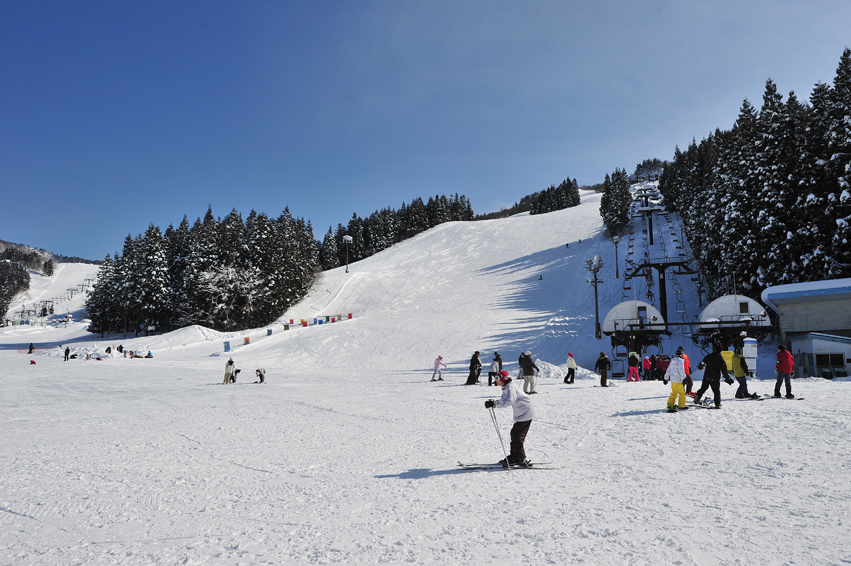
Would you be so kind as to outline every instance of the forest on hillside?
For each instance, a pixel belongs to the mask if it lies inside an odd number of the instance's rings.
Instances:
[[[756,299],[768,286],[809,281],[851,277],[851,98],[851,49],[844,49],[832,85],[816,83],[807,102],[799,100],[793,91],[784,99],[771,79],[766,81],[762,104],[758,110],[745,98],[736,121],[730,130],[719,129],[698,143],[694,139],[685,152],[676,147],[673,159],[665,165],[659,184],[668,210],[680,212],[710,299],[736,291]]]

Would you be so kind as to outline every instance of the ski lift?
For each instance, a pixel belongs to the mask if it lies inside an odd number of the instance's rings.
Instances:
[[[625,369],[625,365],[623,360],[617,359],[611,360],[612,370],[612,378],[623,378],[626,376]]]
[[[676,312],[680,314],[685,314],[686,310],[685,302],[678,299],[676,302]]]

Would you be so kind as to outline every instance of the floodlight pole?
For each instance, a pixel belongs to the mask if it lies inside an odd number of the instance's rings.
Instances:
[[[602,339],[602,333],[599,318],[598,293],[598,284],[604,282],[598,278],[598,272],[605,265],[599,255],[590,260],[586,260],[586,270],[591,271],[593,275],[593,279],[588,279],[588,282],[594,286],[595,302],[595,339]]]
[[[618,246],[620,239],[617,235],[612,238],[615,247],[616,269],[616,278],[619,278],[619,274],[618,253]]]
[[[344,243],[346,247],[346,271],[344,272],[348,273],[349,271],[349,246],[353,239],[350,235],[344,235],[343,238]]]

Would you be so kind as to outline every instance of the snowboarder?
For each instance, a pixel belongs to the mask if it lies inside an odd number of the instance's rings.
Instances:
[[[441,367],[445,368],[447,365],[443,361],[443,356],[439,355],[435,360],[434,365],[434,372],[431,381],[436,381],[443,380],[442,375]]]
[[[471,359],[469,368],[470,372],[467,380],[466,385],[473,385],[478,383],[479,377],[481,370],[482,365],[479,357],[480,353],[479,351],[476,351]]]
[[[712,352],[703,359],[698,365],[698,369],[704,370],[703,380],[701,386],[697,391],[694,397],[694,403],[699,404],[701,398],[707,389],[711,387],[714,394],[714,401],[716,409],[721,407],[720,384],[720,378],[723,373],[726,384],[731,384],[735,381],[730,377],[727,370],[725,361],[721,354],[721,346],[714,342]]]
[[[64,352],[64,361],[68,361],[69,360],[70,352],[70,348],[68,347],[67,346]]]
[[[257,369],[256,369],[255,373],[259,380],[257,383],[265,383],[265,369],[261,368]]]
[[[231,357],[226,364],[226,366],[223,384],[228,384],[235,381],[235,374],[236,370],[234,361]]]
[[[572,353],[568,352],[568,357],[566,362],[568,367],[567,374],[564,379],[564,384],[573,384],[575,377],[575,372],[577,365],[573,357]]]
[[[32,355],[35,350],[34,344],[32,343],[30,343],[28,353],[28,354]]]
[[[649,357],[645,356],[642,362],[642,370],[643,376],[645,380],[651,380],[651,365]]]
[[[499,362],[495,356],[489,368],[488,373],[488,386],[492,386],[495,382],[499,376],[499,372],[501,371]]]
[[[791,392],[791,374],[794,370],[794,360],[792,354],[782,345],[778,346],[777,360],[775,368],[777,375],[777,379],[774,390],[774,397],[781,397],[780,390],[781,386],[785,380],[786,399],[791,399],[795,397]]]
[[[524,393],[531,394],[537,394],[536,387],[536,375],[541,370],[533,363],[531,351],[527,351],[524,356],[521,352],[521,357],[519,358],[519,362],[521,369],[521,374],[524,381],[524,385],[523,387]]]
[[[507,458],[499,462],[505,467],[516,465],[529,465],[524,448],[525,439],[532,421],[535,417],[535,412],[530,397],[519,390],[512,382],[506,371],[502,371],[496,384],[502,388],[502,396],[499,400],[489,399],[485,401],[485,408],[490,409],[494,407],[498,408],[513,407],[513,423],[510,435],[510,452]]]
[[[601,387],[608,387],[607,382],[607,378],[608,372],[611,367],[611,363],[604,351],[601,351],[597,361],[594,367],[595,371],[599,372],[601,379]]]
[[[649,375],[649,379],[654,380],[658,380],[657,365],[657,358],[655,354],[651,355],[649,360],[650,364]]]
[[[757,398],[758,394],[751,394],[748,392],[747,381],[747,377],[750,372],[744,357],[742,348],[738,347],[735,348],[732,360],[733,374],[739,385],[735,395],[735,397],[739,399],[750,398]]]
[[[682,351],[677,350],[674,358],[669,365],[663,378],[663,383],[667,384],[670,380],[672,392],[668,399],[667,406],[668,412],[676,412],[680,409],[687,410],[686,401],[686,395],[682,381],[686,378],[684,361]]]
[[[629,373],[627,381],[636,381],[636,382],[640,381],[638,369],[639,360],[637,352],[631,352],[628,359]]]

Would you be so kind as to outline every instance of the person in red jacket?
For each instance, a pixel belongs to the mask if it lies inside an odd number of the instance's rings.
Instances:
[[[786,399],[792,399],[795,397],[791,392],[791,375],[794,370],[794,360],[792,354],[786,350],[785,346],[779,344],[778,348],[777,359],[775,370],[777,377],[774,392],[774,397],[781,397],[780,388],[785,379]]]
[[[682,357],[684,361],[684,367],[686,375],[686,378],[683,382],[686,393],[689,396],[694,396],[693,389],[694,382],[691,376],[690,360],[687,354],[685,354],[683,346],[680,346],[677,351],[682,353]]]

